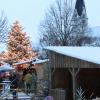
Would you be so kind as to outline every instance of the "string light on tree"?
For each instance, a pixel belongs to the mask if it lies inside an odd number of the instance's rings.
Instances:
[[[36,56],[36,53],[33,52],[29,38],[26,33],[27,32],[23,32],[23,28],[22,27],[18,21],[17,21],[14,23],[13,24],[11,28],[11,31],[9,33],[7,47],[8,49],[8,53],[9,59],[15,62],[24,61],[28,59],[29,60],[34,59],[32,58]]]

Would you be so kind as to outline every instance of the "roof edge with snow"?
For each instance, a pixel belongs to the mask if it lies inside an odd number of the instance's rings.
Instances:
[[[61,46],[47,46],[49,47],[45,47],[44,49],[58,53],[63,55],[72,57],[86,61],[97,64],[100,64],[100,56],[99,51],[100,53],[100,47],[75,47]]]

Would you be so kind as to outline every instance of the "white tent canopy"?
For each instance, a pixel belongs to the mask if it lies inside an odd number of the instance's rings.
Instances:
[[[3,71],[8,71],[13,70],[15,69],[8,64],[6,63],[2,63],[4,64],[0,66],[0,72]]]

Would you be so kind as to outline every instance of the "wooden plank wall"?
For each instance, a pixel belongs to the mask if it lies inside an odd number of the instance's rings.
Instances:
[[[51,67],[56,68],[67,68],[71,67],[80,68],[99,68],[100,66],[100,65],[94,63],[79,59],[72,57],[59,54],[55,52],[50,51],[49,54],[50,59]]]

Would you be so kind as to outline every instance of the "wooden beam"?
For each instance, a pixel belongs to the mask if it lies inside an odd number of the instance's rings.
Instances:
[[[75,82],[76,82],[75,79],[75,68],[72,68],[72,75],[73,87],[73,100],[75,100],[76,96],[76,95],[75,92],[76,94]]]
[[[74,68],[75,70],[75,78],[80,70],[80,68]],[[72,76],[73,74],[73,67],[69,68],[68,69]]]
[[[68,69],[72,76],[73,72],[72,74],[72,68],[68,68]]]
[[[77,68],[71,67],[73,68],[68,68],[68,69],[72,76],[73,88],[73,100],[75,100],[76,96],[76,79],[75,79],[80,69],[81,68]]]
[[[48,66],[48,73],[49,77],[48,75],[49,79],[49,89],[51,89],[51,79],[52,75],[50,63],[49,61]]]
[[[76,77],[80,70],[80,68],[77,68],[77,69],[75,73],[75,77]]]

